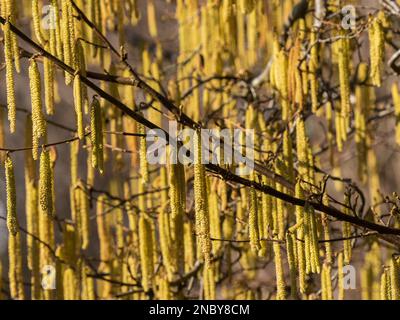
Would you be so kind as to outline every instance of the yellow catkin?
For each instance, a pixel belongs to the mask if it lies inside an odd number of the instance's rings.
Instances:
[[[10,290],[10,294],[13,299],[24,300],[24,293],[22,267],[21,242],[20,238],[20,234],[18,231],[15,235],[9,234],[8,244],[9,258],[9,274]]]
[[[44,81],[45,101],[46,113],[50,115],[54,115],[54,105],[55,101],[54,92],[54,83],[55,71],[53,62],[46,58],[44,58]],[[48,51],[48,47],[46,44],[46,48]]]
[[[15,236],[19,230],[19,228],[16,210],[16,189],[15,184],[14,169],[12,160],[8,155],[5,161],[6,190],[7,214],[7,226],[8,230],[11,235]]]
[[[64,271],[63,276],[63,281],[64,285],[63,289],[64,297],[65,300],[75,300],[77,299],[76,288],[76,278],[75,271],[70,267],[69,267]]]
[[[77,128],[78,135],[79,139],[83,139],[85,134],[84,130],[83,117],[83,106],[82,85],[81,80],[79,74],[75,74],[73,84],[74,102],[76,118]]]
[[[94,97],[91,106],[91,114],[90,112],[91,120],[91,152],[92,167],[98,169],[101,173],[103,172],[104,162],[103,140],[102,115],[101,109],[99,101]]]
[[[346,34],[345,33],[341,33],[342,38],[340,39],[338,44],[340,52],[338,60],[339,76],[340,88],[341,106],[340,115],[343,122],[342,133],[345,135],[344,138],[345,141],[347,129],[349,125],[350,107],[350,56],[349,39],[345,38]]]
[[[139,233],[140,253],[142,273],[142,281],[141,283],[146,293],[153,287],[153,272],[154,274],[153,265],[154,265],[152,248],[153,246],[153,240],[151,234],[151,226],[148,220],[149,218],[145,216],[145,213],[142,213],[139,219]]]
[[[258,224],[257,201],[258,201],[257,196],[255,189],[251,188],[249,192],[250,194],[250,198],[249,219],[249,229],[250,245],[252,250],[257,253],[260,248]]]
[[[150,35],[154,38],[157,38],[158,34],[157,25],[156,14],[154,2],[153,0],[149,0],[147,3],[147,10],[148,26]]]
[[[33,59],[31,59],[29,69],[30,90],[31,94],[32,116],[32,150],[33,158],[36,160],[38,156],[38,149],[39,139],[46,135],[46,123],[42,111],[41,85],[40,73],[36,61]]]
[[[355,140],[357,149],[358,167],[358,173],[359,177],[362,182],[366,182],[367,178],[368,178],[366,162],[367,162],[367,120],[369,115],[370,95],[371,95],[369,87],[365,85],[368,78],[368,65],[365,63],[360,63],[358,67],[357,77],[358,83],[355,94],[356,98],[355,109]],[[395,103],[395,99],[393,95],[393,100]]]
[[[382,62],[384,54],[384,33],[382,23],[379,18],[374,18],[371,23],[368,34],[369,35],[370,49],[371,70],[370,75],[371,81],[373,85],[380,87],[381,85]]]
[[[149,179],[148,169],[148,165],[146,153],[147,153],[147,148],[146,137],[142,136],[144,137],[140,137],[139,142],[139,151],[140,171],[141,179],[143,183],[147,183]],[[138,124],[138,133],[144,135],[145,133],[145,128],[142,124]]]
[[[10,23],[7,21],[4,26],[4,51],[6,67],[6,80],[7,96],[7,100],[8,118],[10,126],[10,131],[11,133],[15,132],[16,120],[16,104],[15,99],[14,76],[13,60],[12,41],[12,37],[10,29]]]
[[[203,269],[203,296],[205,300],[215,300],[216,298],[216,293],[215,274],[214,272],[215,264],[211,264],[210,266]]]
[[[315,113],[317,112],[318,104],[318,85],[317,74],[319,62],[318,55],[318,49],[319,51],[318,45],[316,37],[317,33],[314,29],[311,33],[310,38],[310,45],[312,45],[311,52],[310,50],[309,70],[309,74],[310,90],[311,96],[312,112]]]
[[[396,120],[396,125],[395,130],[396,143],[400,145],[400,96],[398,88],[397,83],[393,83],[392,86],[392,95],[394,107],[394,111]]]
[[[210,252],[211,248],[209,220],[208,203],[208,198],[206,192],[206,185],[204,164],[202,164],[202,143],[200,133],[196,132],[194,136],[195,155],[194,170],[194,187],[195,209],[196,233],[203,257],[206,265],[210,264]]]
[[[344,261],[343,254],[341,251],[338,255],[337,261],[338,269],[338,300],[344,300],[344,296],[345,292],[344,287],[344,276],[343,272],[345,271],[343,269],[344,265]]]
[[[286,297],[285,281],[284,277],[283,264],[281,253],[280,243],[275,241],[273,244],[273,249],[275,256],[275,261],[276,281],[277,291],[276,295],[276,299],[279,300],[284,300]]]
[[[90,235],[90,222],[89,217],[90,213],[89,204],[89,200],[83,185],[82,181],[79,181],[76,190],[76,198],[78,202],[79,218],[79,223],[81,239],[81,248],[84,250],[89,247]]]
[[[386,270],[384,270],[381,276],[380,283],[380,299],[383,300],[390,300],[390,290],[388,285],[389,281],[388,280],[389,277]]]
[[[39,43],[43,45],[45,42],[45,38],[43,33],[41,29],[41,22],[42,20],[41,15],[39,12],[39,1],[37,0],[32,0],[31,5],[32,3],[32,11],[33,27],[35,35]]]
[[[52,180],[50,158],[49,151],[44,149],[41,154],[40,159],[39,182],[39,201],[42,211],[49,216],[52,216],[54,211],[53,208]]]
[[[391,293],[391,300],[400,300],[400,275],[399,277],[400,270],[399,263],[394,256],[393,258],[392,256],[390,263],[390,273]]]
[[[70,25],[70,19],[72,19],[70,16],[71,8],[70,10],[71,5],[68,0],[62,0],[61,3],[62,20],[61,21],[61,35],[63,47],[63,53],[64,61],[67,65],[72,66],[73,62],[72,53],[73,50],[71,44],[71,37],[72,37]],[[65,82],[67,85],[71,83],[73,77],[69,73],[65,72]]]
[[[297,285],[296,280],[297,280],[296,276],[297,268],[295,256],[295,248],[294,244],[295,239],[294,234],[288,233],[286,235],[286,242],[287,258],[289,266],[290,275],[291,291],[291,295],[294,300],[297,296]]]

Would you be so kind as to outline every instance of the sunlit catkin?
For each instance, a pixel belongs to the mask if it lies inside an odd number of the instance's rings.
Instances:
[[[340,53],[338,59],[339,77],[340,87],[341,109],[340,113],[344,123],[342,130],[344,130],[343,133],[346,133],[347,128],[349,124],[350,104],[350,56],[349,39],[347,38],[345,33],[341,33],[342,38],[340,39],[338,44]]]
[[[369,36],[370,50],[371,70],[370,75],[372,84],[379,87],[381,86],[382,61],[384,54],[384,33],[381,21],[377,18],[374,18],[371,23],[368,34]]]
[[[90,117],[91,133],[90,138],[91,136],[91,153],[92,167],[98,169],[102,174],[103,170],[104,159],[103,142],[103,129],[102,127],[103,123],[102,118],[102,114],[100,104],[96,97],[94,97],[91,106]]]
[[[390,264],[390,271],[391,291],[391,299],[394,300],[400,300],[400,274],[399,276],[400,271],[399,262],[395,259],[397,258],[393,256],[391,259]]]
[[[147,14],[149,31],[150,35],[154,38],[157,38],[158,34],[157,25],[156,14],[154,0],[149,0],[147,3]]]
[[[279,300],[284,300],[286,297],[286,288],[284,276],[283,265],[282,257],[281,252],[280,243],[276,241],[274,241],[273,245],[273,249],[275,257],[275,261],[276,283],[277,288],[276,299]]]
[[[393,83],[391,93],[392,91],[392,97],[394,106],[394,110],[396,121],[395,136],[396,142],[399,146],[400,144],[400,96],[398,88],[397,83]]]
[[[7,21],[4,26],[4,52],[6,68],[6,82],[7,100],[8,118],[10,126],[10,131],[12,134],[15,130],[16,120],[16,106],[15,97],[14,78],[13,55],[12,44],[12,40],[10,28],[10,23]]]
[[[142,212],[139,221],[139,234],[140,254],[142,274],[142,281],[141,283],[146,293],[152,288],[153,284],[154,265],[153,256],[153,242],[151,234],[151,226],[148,220],[149,218],[145,216],[145,212]]]
[[[37,0],[33,0],[31,1],[32,7],[32,11],[33,27],[35,35],[37,39],[40,44],[44,45],[45,41],[45,38],[42,32],[41,27],[41,22],[42,20],[41,15],[39,12],[39,1]]]
[[[196,132],[194,136],[195,155],[194,172],[194,187],[195,209],[196,230],[196,234],[198,238],[198,244],[200,245],[202,254],[206,265],[210,264],[210,253],[211,247],[209,223],[208,202],[208,198],[206,192],[206,188],[205,171],[204,166],[202,163],[202,144],[200,132]]]
[[[43,212],[49,216],[53,216],[53,205],[52,182],[51,167],[50,160],[49,151],[44,149],[43,148],[40,158],[39,182],[39,200],[40,206]]]
[[[32,151],[33,157],[36,161],[38,155],[38,151],[39,139],[46,135],[46,123],[42,111],[41,85],[41,80],[39,70],[36,62],[33,58],[30,61],[29,71],[30,89],[31,94],[32,116]]]
[[[15,184],[14,169],[12,160],[8,155],[5,161],[6,190],[7,214],[7,226],[9,233],[13,236],[15,236],[19,230],[19,228],[16,210],[16,189]]]
[[[83,117],[83,104],[82,87],[81,78],[80,80],[80,76],[77,72],[74,77],[73,86],[74,100],[75,112],[76,116],[77,130],[79,139],[83,139],[85,134],[84,130]]]

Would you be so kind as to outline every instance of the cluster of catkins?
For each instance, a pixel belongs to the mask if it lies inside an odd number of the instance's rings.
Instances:
[[[385,46],[390,20],[383,11],[368,18],[362,31],[337,27],[326,30],[311,1],[189,0],[166,1],[175,14],[178,31],[177,51],[172,65],[166,62],[162,29],[158,1],[120,0],[0,0],[0,9],[4,48],[9,132],[17,132],[16,74],[21,72],[20,59],[30,53],[19,47],[18,31],[21,19],[30,18],[33,41],[42,49],[28,56],[31,105],[25,124],[25,148],[10,149],[3,156],[6,181],[9,266],[8,282],[0,280],[0,298],[29,299],[179,299],[187,298],[274,299],[345,299],[344,268],[352,259],[354,227],[348,222],[340,222],[342,241],[331,243],[332,221],[328,215],[317,213],[310,203],[311,195],[319,194],[324,205],[330,206],[331,198],[318,187],[324,177],[315,170],[320,165],[307,131],[306,121],[310,115],[326,118],[331,164],[339,171],[332,150],[342,151],[354,123],[360,181],[368,184],[371,201],[378,201],[380,184],[375,153],[372,149],[373,135],[368,121],[374,101],[374,87],[382,86]],[[163,104],[143,83],[147,84],[177,107],[180,115],[211,128],[245,128],[255,130],[254,153],[256,162],[266,164],[274,176],[251,174],[249,180],[306,201],[306,206],[295,206],[254,188],[228,182],[215,175],[208,175],[202,160],[202,142],[199,130],[194,136],[195,164],[187,167],[171,158],[176,154],[167,146],[167,165],[154,165],[147,162],[146,124],[133,119],[104,97],[103,91],[130,108],[133,114],[148,119],[154,126],[163,127],[172,117]],[[73,137],[65,141],[70,147],[69,214],[61,220],[61,204],[56,203],[55,170],[58,144],[48,139],[48,126],[61,101],[59,91],[64,84],[73,92],[73,101],[64,102],[64,113],[72,103],[76,122]],[[393,252],[381,249],[377,239],[369,236],[361,278],[363,298],[400,299],[399,260]],[[24,188],[15,184],[13,155],[22,149],[25,153],[25,228],[17,221],[23,210],[16,204]],[[147,32],[155,46],[137,45],[132,49],[126,35],[128,28],[136,28],[141,19],[147,20]],[[354,38],[363,32],[369,39],[369,60],[353,66]],[[327,94],[320,76],[327,61],[331,62],[338,81],[338,96]],[[137,70],[144,81],[134,88],[137,73],[129,67],[126,53],[139,52]],[[257,287],[258,274],[271,260],[274,266],[266,276],[274,280]],[[270,114],[260,101],[263,94],[270,96],[278,116],[269,121]],[[41,14],[44,4],[50,4],[55,12],[49,19],[50,28],[44,28]],[[340,1],[328,0],[325,9],[337,20]],[[397,86],[393,85],[392,92],[396,118],[400,116],[400,97]],[[99,96],[89,97],[88,78],[96,76],[100,87],[90,86]],[[242,164],[223,164],[222,147],[218,156],[222,168],[233,171]],[[252,73],[266,66],[265,75],[251,85]],[[107,188],[97,183],[103,174],[112,175]],[[307,2],[308,8],[300,17],[292,9]],[[4,122],[1,118],[0,148],[5,146]],[[117,35],[118,50],[107,39],[114,31]],[[346,213],[350,215],[351,195],[345,194]],[[399,125],[396,129],[396,141],[400,143]],[[321,41],[321,34],[333,40]],[[21,254],[26,241],[27,255]],[[105,74],[88,71],[96,68]],[[0,263],[0,275],[6,275]],[[88,163],[81,162],[85,154]],[[275,176],[287,182],[280,183]]]

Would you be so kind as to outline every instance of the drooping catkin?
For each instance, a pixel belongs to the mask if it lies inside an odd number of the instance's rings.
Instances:
[[[291,295],[294,300],[297,296],[297,286],[296,279],[297,281],[296,275],[297,269],[295,253],[296,248],[295,247],[295,235],[291,233],[286,233],[286,244],[287,258],[289,266],[290,275],[291,291]]]
[[[33,58],[30,61],[29,71],[30,89],[31,95],[32,117],[32,154],[34,159],[36,160],[38,156],[39,139],[46,135],[46,123],[42,111],[41,85],[41,80],[39,70],[36,62]]]
[[[37,0],[32,0],[31,2],[33,25],[34,32],[37,39],[40,44],[43,45],[46,41],[45,37],[41,29],[41,24],[42,18],[41,20],[41,15],[39,12],[39,1]]]
[[[390,275],[388,275],[388,271],[385,269],[384,268],[380,281],[380,299],[383,300],[390,300],[391,298],[390,293],[390,289],[389,285],[390,281]]]
[[[12,41],[12,37],[10,29],[10,24],[8,20],[4,26],[4,52],[6,68],[6,82],[8,118],[10,126],[10,131],[11,133],[15,132],[16,120],[16,107],[15,96],[14,79],[13,56]]]
[[[399,276],[400,271],[399,262],[397,261],[395,256],[394,255],[391,259],[390,264],[390,272],[391,292],[391,300],[400,300],[400,274]]]
[[[344,265],[344,261],[343,254],[341,251],[338,255],[337,261],[338,271],[338,300],[344,300],[344,296],[345,292],[344,287],[344,271],[343,269]]]
[[[83,102],[82,89],[82,85],[79,72],[74,75],[73,87],[74,99],[75,112],[76,116],[77,130],[79,139],[83,139],[85,134],[84,130],[83,117]]]
[[[141,136],[139,140],[139,154],[140,168],[140,172],[142,183],[147,183],[149,179],[148,167],[147,156],[146,157],[147,151],[147,147],[146,138],[145,136]],[[138,124],[138,133],[144,135],[145,135],[145,128],[142,124]]]
[[[55,71],[53,62],[47,58],[44,58],[44,80],[45,102],[46,112],[49,116],[54,114],[54,105],[55,101],[54,94],[54,83]],[[48,49],[47,45],[46,44],[46,49]]]
[[[344,32],[339,34],[343,37],[339,41],[338,45],[340,54],[339,55],[338,60],[339,78],[340,86],[341,108],[340,113],[343,123],[342,132],[345,136],[342,138],[346,139],[346,135],[347,129],[349,125],[350,108],[350,49],[349,40]]]
[[[54,212],[53,207],[52,181],[51,168],[50,158],[49,151],[43,148],[40,158],[39,182],[39,203],[41,208],[43,212],[49,216],[52,216]]]
[[[210,263],[210,253],[211,247],[209,223],[208,200],[206,192],[206,185],[204,164],[202,164],[202,144],[200,132],[196,132],[193,140],[195,151],[194,174],[194,187],[195,209],[196,234],[206,266]]]
[[[149,32],[152,38],[157,38],[158,34],[157,24],[155,7],[154,2],[154,0],[149,0],[147,3],[147,15]]]
[[[400,145],[400,96],[398,88],[397,83],[393,83],[392,86],[392,91],[391,89],[394,107],[394,111],[396,119],[395,135],[396,143]]]
[[[75,271],[70,267],[69,267],[64,270],[63,275],[63,282],[64,286],[63,289],[64,299],[67,300],[75,300],[77,299],[76,288],[76,278]]]
[[[285,283],[283,267],[283,263],[281,253],[280,243],[276,241],[274,241],[273,245],[273,249],[275,257],[275,261],[276,283],[277,288],[276,299],[279,300],[285,300],[286,296],[286,287]]]
[[[22,271],[22,265],[21,246],[20,233],[18,232],[15,234],[9,234],[8,242],[9,264],[9,274],[10,290],[10,294],[13,299],[23,300],[24,298],[23,276]]]
[[[7,215],[7,227],[10,235],[15,236],[19,231],[19,227],[17,215],[16,210],[16,192],[14,172],[14,168],[13,163],[11,157],[7,156],[5,163],[6,188]]]
[[[257,253],[260,248],[259,232],[258,225],[258,217],[257,200],[258,202],[256,190],[254,188],[250,188],[250,198],[249,219],[249,231],[250,245],[253,252]]]
[[[72,55],[73,51],[73,47],[71,45],[71,39],[72,35],[70,25],[70,21],[73,17],[70,17],[71,7],[70,1],[66,0],[61,0],[61,11],[62,15],[61,20],[61,35],[63,47],[63,56],[65,64],[70,65],[68,66],[73,66],[73,59]],[[68,86],[72,80],[72,76],[67,72],[65,72],[65,82]]]
[[[153,286],[154,263],[153,258],[153,249],[152,251],[153,244],[153,240],[151,234],[151,226],[148,220],[149,218],[145,216],[145,212],[142,212],[139,221],[139,234],[140,254],[142,274],[142,285],[145,292],[148,292]]]
[[[371,72],[370,73],[371,81],[373,85],[380,87],[381,85],[382,62],[384,54],[384,33],[382,23],[379,18],[374,18],[372,22],[368,32],[370,45]]]
[[[101,173],[103,172],[104,162],[103,139],[103,128],[102,113],[101,109],[100,104],[96,97],[94,97],[91,106],[91,110],[90,114],[91,118],[91,153],[92,167],[98,169]]]
[[[313,29],[310,36],[310,44],[312,47],[310,52],[309,69],[309,74],[310,90],[311,96],[312,112],[315,113],[317,112],[318,104],[318,86],[317,73],[318,69],[319,61],[318,53],[319,49],[317,41],[317,32]]]
[[[88,196],[85,189],[82,181],[79,181],[75,190],[76,194],[76,198],[78,203],[79,225],[81,240],[81,247],[84,251],[88,248],[90,239],[90,221],[89,214],[90,216],[89,201]]]

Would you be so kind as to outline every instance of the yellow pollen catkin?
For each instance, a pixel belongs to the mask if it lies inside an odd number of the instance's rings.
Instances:
[[[91,153],[92,167],[97,168],[102,174],[103,170],[104,162],[103,139],[103,127],[102,113],[99,101],[95,98],[93,98],[90,115],[91,117],[91,141],[92,155]]]
[[[14,77],[13,58],[12,39],[12,35],[10,29],[10,23],[7,21],[4,26],[4,52],[6,67],[6,82],[7,100],[8,118],[10,125],[10,132],[13,133],[15,132],[16,120],[16,105],[15,98]]]
[[[77,130],[79,139],[83,139],[85,134],[84,130],[83,117],[83,104],[82,89],[82,85],[80,77],[79,73],[75,74],[73,83],[74,103],[76,116]]]
[[[51,167],[50,160],[49,151],[43,149],[40,158],[39,182],[39,200],[40,206],[42,211],[49,216],[53,216],[53,205],[52,182]]]
[[[194,188],[195,210],[196,232],[201,250],[206,266],[210,263],[210,253],[211,247],[209,223],[208,200],[206,187],[205,172],[204,166],[202,163],[202,145],[200,132],[196,132],[194,136],[195,155],[194,172]]]
[[[18,233],[19,229],[18,221],[16,211],[16,193],[14,173],[14,169],[12,160],[8,155],[5,161],[6,190],[7,214],[7,227],[10,234],[14,236]]]
[[[41,85],[41,80],[39,70],[36,61],[33,59],[31,59],[29,69],[30,90],[31,94],[32,116],[32,150],[33,158],[36,160],[38,156],[38,151],[39,139],[46,135],[46,123],[42,111]]]

